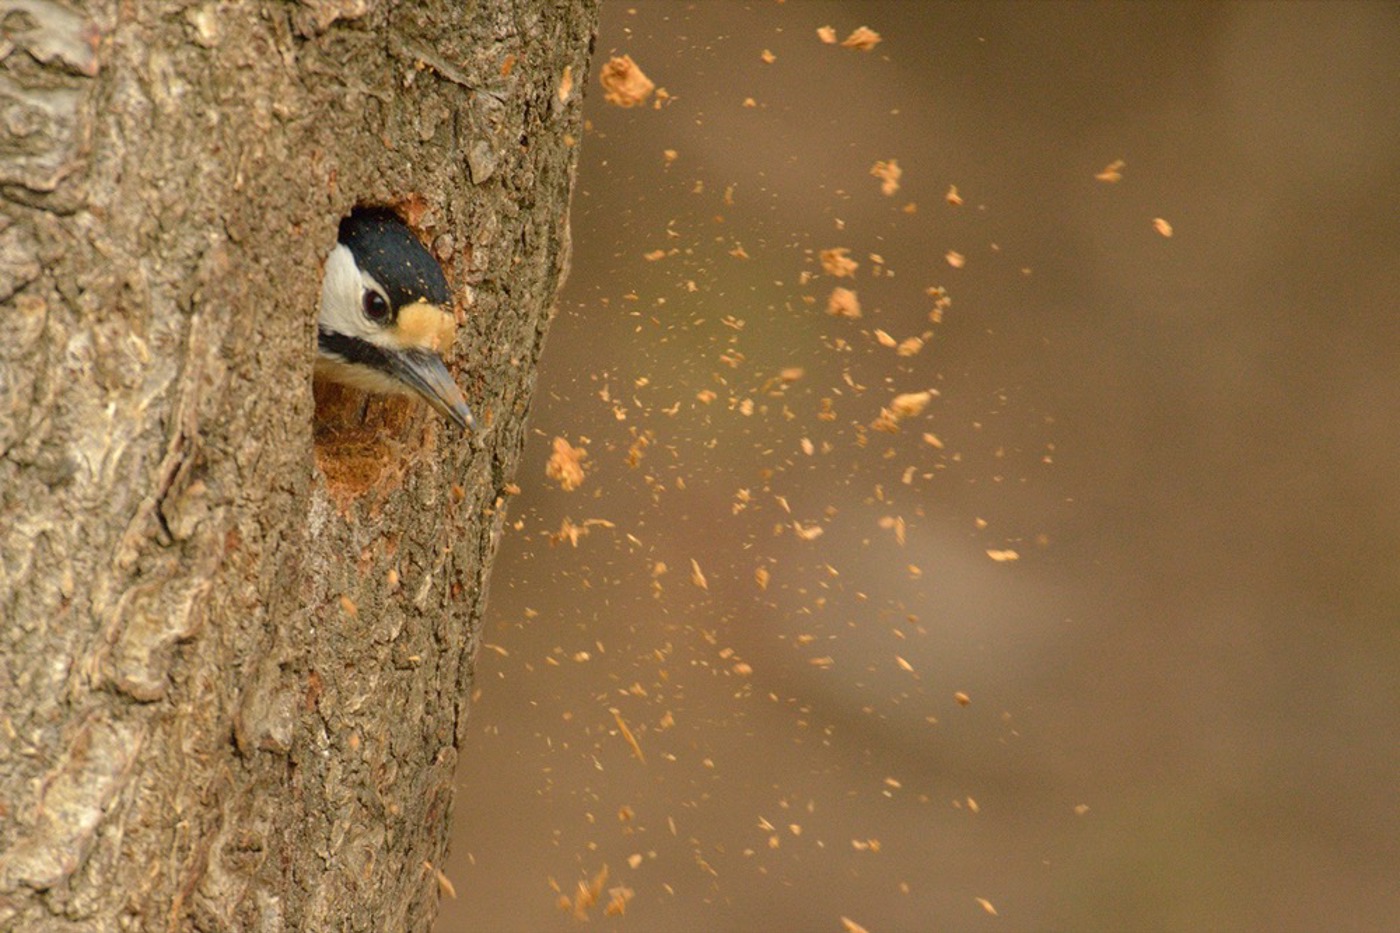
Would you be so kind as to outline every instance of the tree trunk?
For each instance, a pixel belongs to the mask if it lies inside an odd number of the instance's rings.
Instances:
[[[596,18],[594,0],[387,3],[374,0],[96,2],[80,13],[49,0],[0,0],[0,678],[0,928],[22,930],[426,930],[433,918],[486,583],[551,303],[567,264],[567,218],[583,84]],[[320,270],[342,216],[357,202],[395,204],[443,260],[464,322],[449,362],[483,426],[470,440],[410,401],[321,398],[320,428],[313,430],[312,362]]]

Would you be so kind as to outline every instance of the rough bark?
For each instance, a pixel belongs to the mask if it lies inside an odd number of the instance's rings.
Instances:
[[[593,0],[387,3],[373,0],[96,2],[80,13],[49,0],[0,0],[0,699],[0,928],[30,930],[411,930],[431,925],[486,583],[552,299],[567,264],[567,214],[584,76],[596,18]],[[313,397],[311,375],[320,268],[341,217],[357,201],[397,204],[444,261],[463,316],[451,365],[484,428],[469,442],[412,402]]]

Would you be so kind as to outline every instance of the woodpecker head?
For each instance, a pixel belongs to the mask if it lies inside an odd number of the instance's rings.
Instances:
[[[357,208],[340,223],[338,243],[326,261],[318,329],[317,377],[351,386],[367,392],[416,395],[461,429],[475,429],[475,421],[441,356],[452,346],[456,322],[448,307],[451,297],[446,278],[437,261],[393,212],[383,208]]]

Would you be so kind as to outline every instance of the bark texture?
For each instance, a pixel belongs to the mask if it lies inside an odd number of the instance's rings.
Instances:
[[[567,264],[567,216],[582,91],[597,13],[592,0],[386,3],[374,0],[95,2],[80,11],[48,0],[0,0],[0,632],[0,930],[417,930],[432,924],[485,587],[551,303]],[[452,367],[484,429],[466,441],[420,404],[313,395],[310,377],[321,262],[334,242],[338,220],[357,202],[396,204],[444,262],[462,314]]]

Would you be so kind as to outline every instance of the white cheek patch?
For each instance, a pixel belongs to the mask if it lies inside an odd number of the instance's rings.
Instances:
[[[371,333],[362,313],[362,277],[350,250],[344,244],[337,244],[328,257],[325,266],[321,302],[320,321],[329,330],[349,336],[368,337]]]

